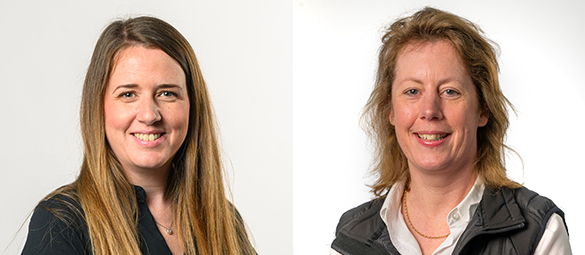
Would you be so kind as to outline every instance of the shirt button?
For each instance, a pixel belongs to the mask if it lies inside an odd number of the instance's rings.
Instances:
[[[452,217],[454,220],[458,220],[460,217],[461,216],[457,213],[454,213]]]

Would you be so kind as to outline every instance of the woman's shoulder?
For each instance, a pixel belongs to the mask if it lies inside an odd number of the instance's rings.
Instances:
[[[68,254],[67,252],[73,251],[80,254],[87,254],[89,244],[86,224],[85,223],[83,210],[74,192],[61,192],[49,196],[40,202],[36,207],[31,217],[27,239],[22,254]]]
[[[522,187],[514,190],[514,196],[517,203],[523,212],[541,220],[540,224],[544,229],[553,215],[556,214],[561,218],[564,225],[565,225],[565,229],[567,228],[565,220],[565,215],[563,211],[549,198],[529,189],[525,187]]]
[[[342,220],[351,220],[351,219],[363,214],[368,211],[377,210],[378,212],[381,208],[384,201],[383,197],[379,198],[376,198],[372,200],[368,201],[350,209],[343,213],[341,217]]]
[[[67,191],[65,192],[60,192],[49,196],[44,199],[37,205],[33,214],[33,219],[36,215],[39,218],[44,218],[54,220],[58,220],[67,224],[77,227],[83,222],[85,222],[83,210],[75,191]]]
[[[524,186],[517,188],[505,188],[500,192],[507,193],[509,197],[513,197],[515,201],[521,210],[530,212],[536,214],[546,216],[547,214],[558,213],[562,216],[564,216],[562,212],[551,199],[525,187]]]
[[[388,235],[384,233],[385,225],[380,215],[380,211],[384,202],[385,197],[381,197],[369,201],[347,211],[342,215],[336,229],[335,238],[331,245],[332,251],[352,251],[351,254],[388,254],[387,249],[392,250],[392,245],[385,245],[391,241],[386,242]]]
[[[542,233],[553,215],[557,215],[561,218],[566,230],[565,214],[552,200],[533,191],[523,186],[518,188],[504,188],[496,192],[495,191],[486,189],[483,200],[487,200],[484,204],[484,208],[492,208],[487,210],[488,214],[496,215],[497,211],[496,208],[500,208],[505,203],[513,218],[521,218],[529,222],[525,224],[537,231],[537,232]]]
[[[336,229],[336,233],[339,233],[340,230],[345,227],[352,226],[349,228],[354,228],[356,224],[365,223],[369,219],[376,221],[379,217],[375,217],[377,214],[378,216],[384,201],[384,197],[380,197],[369,201],[350,209],[343,213],[340,219]]]

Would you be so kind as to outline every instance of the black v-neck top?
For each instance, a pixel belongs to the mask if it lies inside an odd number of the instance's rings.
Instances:
[[[28,236],[22,253],[23,255],[34,254],[58,254],[62,255],[77,254],[81,254],[88,255],[92,254],[88,230],[84,217],[84,213],[79,202],[63,195],[58,195],[42,202],[35,208],[30,222]],[[150,212],[146,203],[146,194],[143,188],[135,186],[138,208],[138,232],[140,240],[140,247],[142,254],[151,254],[172,255],[172,254],[156,224],[152,215]],[[64,220],[56,218],[52,211],[63,211],[66,216]]]

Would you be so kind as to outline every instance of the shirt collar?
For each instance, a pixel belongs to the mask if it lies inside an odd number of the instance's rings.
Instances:
[[[138,201],[142,202],[143,200],[145,203],[146,199],[146,194],[145,190],[141,187],[136,185],[133,185],[135,192],[135,193],[137,200]]]
[[[402,216],[401,211],[401,201],[405,186],[405,180],[400,180],[392,186],[385,199],[382,207],[380,211],[380,215],[387,227],[392,242],[398,251],[402,254],[422,254],[415,238],[406,225],[405,220]],[[439,254],[451,254],[459,238],[464,231],[478,205],[482,198],[485,186],[482,180],[478,177],[470,191],[466,196],[448,215],[447,219],[451,233],[437,249]]]
[[[448,215],[448,223],[450,227],[454,224],[463,224],[467,225],[474,213],[478,205],[482,198],[485,186],[482,180],[478,177],[472,188],[467,195]]]
[[[392,225],[387,221],[394,221],[396,217],[400,212],[401,200],[405,187],[405,180],[400,180],[392,186],[385,199],[380,211],[380,215],[382,219],[387,226]]]
[[[483,182],[479,176],[475,182],[473,187],[467,195],[448,215],[448,221],[449,225],[453,224],[456,222],[464,222],[466,225],[470,220],[482,197],[485,187]],[[384,201],[383,205],[380,211],[380,215],[385,224],[389,226],[389,221],[397,220],[397,215],[400,213],[401,201],[405,186],[406,180],[400,180],[392,186]]]

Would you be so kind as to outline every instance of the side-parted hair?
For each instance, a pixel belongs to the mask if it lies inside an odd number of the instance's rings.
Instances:
[[[397,140],[395,128],[389,121],[389,115],[392,110],[391,93],[395,76],[397,57],[408,44],[444,40],[449,41],[453,44],[476,88],[479,104],[483,111],[489,112],[489,119],[486,126],[478,128],[477,137],[477,151],[474,165],[476,170],[488,187],[497,190],[504,187],[514,188],[521,185],[507,178],[505,166],[505,151],[511,149],[505,145],[505,136],[509,125],[508,114],[508,107],[514,109],[510,102],[502,93],[498,80],[497,45],[482,36],[482,32],[480,28],[471,22],[456,15],[429,7],[425,7],[411,16],[399,19],[390,25],[382,39],[382,45],[379,51],[378,67],[375,86],[363,111],[362,120],[372,141],[375,151],[372,173],[377,178],[370,190],[377,196],[383,196],[387,190],[402,177],[410,178],[408,170],[408,161]]]
[[[144,16],[112,22],[102,33],[94,50],[84,83],[80,112],[80,126],[85,149],[83,161],[79,176],[76,181],[53,192],[47,198],[60,194],[72,197],[80,203],[83,208],[94,255],[141,254],[137,229],[137,204],[134,188],[125,177],[120,163],[116,158],[106,139],[104,115],[104,97],[107,84],[118,55],[122,50],[134,46],[160,49],[178,62],[185,74],[190,107],[189,125],[187,137],[173,159],[173,168],[170,175],[166,196],[173,204],[174,220],[178,236],[186,254],[255,254],[247,235],[244,223],[233,205],[227,200],[224,188],[223,172],[216,132],[216,122],[205,82],[202,76],[194,51],[186,39],[171,25],[157,18]],[[58,218],[67,219],[66,215],[56,214]]]

